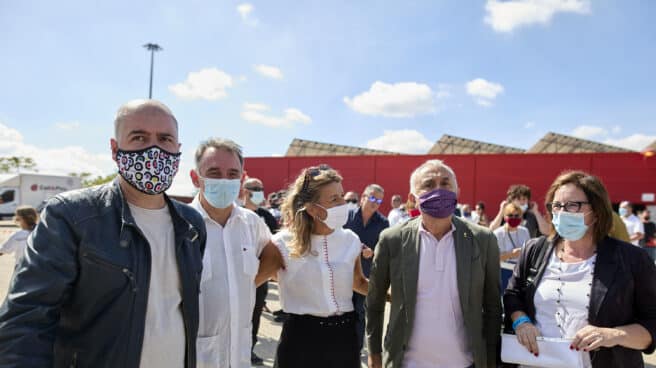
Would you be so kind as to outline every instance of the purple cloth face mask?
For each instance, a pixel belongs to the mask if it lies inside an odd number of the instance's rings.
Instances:
[[[422,194],[419,198],[419,204],[421,212],[425,213],[432,217],[439,218],[445,218],[453,214],[455,210],[457,202],[457,198],[456,193],[445,189],[435,189],[435,190]]]

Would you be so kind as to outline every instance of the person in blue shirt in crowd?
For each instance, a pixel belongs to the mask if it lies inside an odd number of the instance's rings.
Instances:
[[[371,265],[371,260],[375,246],[378,241],[379,234],[385,229],[389,227],[388,219],[378,211],[378,210],[384,199],[384,188],[377,184],[370,184],[364,190],[361,196],[358,208],[350,211],[348,220],[344,228],[349,229],[356,233],[363,245],[362,259],[362,267],[364,275],[368,278],[370,273]],[[364,302],[366,297],[355,292],[353,295],[353,302],[357,317],[356,325],[359,347],[360,351],[362,349],[364,336],[365,322],[365,311]]]

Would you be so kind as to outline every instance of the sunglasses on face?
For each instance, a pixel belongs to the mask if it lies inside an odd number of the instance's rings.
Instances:
[[[250,191],[259,192],[263,191],[263,188],[257,187],[246,187],[245,189]]]
[[[517,214],[507,214],[506,217],[511,218],[521,218],[521,215]]]
[[[378,205],[382,204],[383,200],[384,199],[379,199],[372,195],[371,194],[368,198],[369,201],[373,203],[377,203]]]
[[[358,200],[356,199],[347,199],[346,202],[348,203],[357,204],[358,202]]]

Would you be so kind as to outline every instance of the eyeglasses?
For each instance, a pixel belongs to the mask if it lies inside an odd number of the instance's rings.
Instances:
[[[507,214],[506,217],[511,218],[521,218],[521,215],[519,214]]]
[[[311,179],[317,176],[323,171],[331,170],[331,167],[326,164],[321,164],[321,165],[313,167],[308,168],[305,170],[305,174],[303,183],[301,191],[304,192],[308,189],[309,185]]]
[[[356,199],[347,199],[346,202],[348,203],[357,204],[358,202],[358,200]]]
[[[246,190],[257,192],[262,192],[263,190],[263,188],[258,187],[254,187],[248,188],[250,187],[245,187]]]
[[[374,196],[375,195],[370,195],[368,198],[369,201],[373,203],[377,203],[378,205],[382,204],[383,200],[384,199],[379,199]]]
[[[568,201],[564,203],[558,202],[556,201],[551,203],[547,203],[546,208],[551,212],[556,212],[560,211],[564,209],[567,212],[579,212],[583,204],[590,204],[586,201]]]

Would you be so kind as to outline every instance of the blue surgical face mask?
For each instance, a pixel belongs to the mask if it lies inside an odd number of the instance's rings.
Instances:
[[[520,206],[520,207],[522,211],[522,213],[524,213],[528,210],[529,206],[528,204],[523,204],[521,205]]]
[[[203,196],[212,207],[217,208],[227,208],[236,200],[239,194],[241,186],[240,179],[223,179],[201,178],[204,183],[204,187]]]
[[[251,197],[250,199],[252,203],[258,206],[262,204],[264,202],[265,198],[264,193],[261,191],[254,191],[252,192],[251,193]]]
[[[619,215],[623,217],[625,217],[626,216],[628,212],[626,208],[624,208],[620,207],[619,210]]]
[[[585,224],[585,216],[589,213],[572,213],[564,211],[557,212],[552,212],[552,222],[558,234],[563,238],[572,241],[580,240],[584,236],[588,229],[588,225]]]

